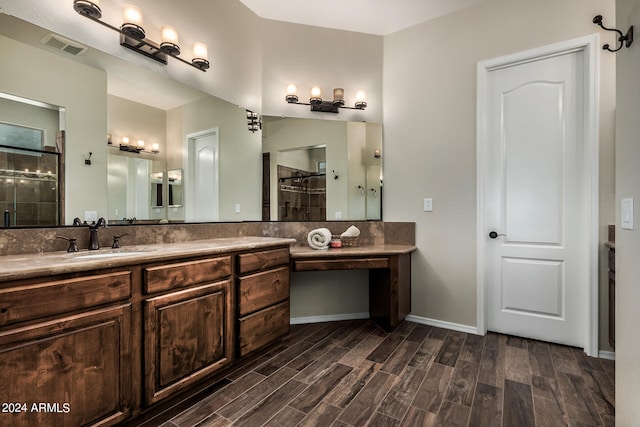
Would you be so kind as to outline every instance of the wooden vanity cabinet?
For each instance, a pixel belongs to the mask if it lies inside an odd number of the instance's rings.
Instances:
[[[131,304],[127,300],[131,295],[130,271],[112,271],[104,274],[90,274],[83,276],[56,276],[11,282],[0,289],[0,370],[2,377],[0,388],[0,400],[11,413],[2,413],[1,424],[11,419],[11,425],[116,425],[131,415],[132,371],[131,348]]]
[[[166,291],[160,295],[145,298],[143,302],[144,348],[144,400],[147,406],[170,397],[228,365],[233,361],[233,294],[231,284],[231,256],[225,256],[210,259],[189,261],[144,268],[144,290],[149,291]]]
[[[241,357],[267,345],[289,332],[290,313],[289,296],[289,278],[290,274],[289,263],[289,248],[276,249],[247,253],[238,255],[237,303],[238,323],[238,356]]]

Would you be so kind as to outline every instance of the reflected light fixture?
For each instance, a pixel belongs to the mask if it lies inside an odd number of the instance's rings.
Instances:
[[[145,143],[142,139],[137,140],[135,144],[131,143],[130,137],[123,136],[119,145],[118,150],[127,152],[140,154],[141,153],[146,153],[159,154],[159,143],[153,143],[151,146],[151,150],[146,150]],[[111,134],[108,134],[108,145],[112,145],[112,138]]]
[[[258,113],[254,112],[250,110],[246,110],[246,114],[247,120],[248,130],[254,133],[262,128],[262,123],[259,117]]]
[[[297,86],[293,84],[287,85],[287,93],[285,98],[286,102],[291,104],[308,105],[311,107],[311,111],[322,112],[338,113],[340,108],[359,110],[363,110],[367,107],[367,103],[365,101],[366,96],[364,91],[358,91],[356,94],[356,100],[353,108],[345,106],[344,93],[344,88],[335,88],[333,91],[333,101],[327,101],[322,99],[322,92],[319,86],[312,87],[310,95],[309,103],[299,102],[299,98],[297,94]]]
[[[143,14],[137,6],[128,4],[124,6],[123,17],[123,23],[119,29],[101,20],[102,14],[99,4],[99,0],[74,0],[74,10],[81,15],[117,32],[120,33],[120,45],[166,65],[168,55],[184,63],[205,72],[210,66],[208,59],[206,44],[198,42],[193,44],[193,58],[190,62],[180,57],[179,37],[177,32],[173,27],[166,25],[161,28],[161,43],[159,44],[147,38],[144,28]]]

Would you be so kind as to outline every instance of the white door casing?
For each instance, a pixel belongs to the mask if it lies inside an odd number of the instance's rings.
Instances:
[[[481,334],[490,330],[583,347],[589,355],[597,355],[597,290],[598,160],[597,69],[598,41],[596,35],[478,63],[478,234],[478,329]],[[504,235],[491,240],[490,230]]]
[[[187,135],[186,140],[186,162],[184,166],[185,172],[185,220],[198,222],[219,220],[219,147],[218,128],[208,130]]]

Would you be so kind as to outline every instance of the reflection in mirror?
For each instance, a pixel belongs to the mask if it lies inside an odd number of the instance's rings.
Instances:
[[[169,207],[181,207],[183,203],[182,169],[174,169],[167,172],[168,188],[168,203]]]
[[[269,169],[264,175],[263,207],[268,207],[271,220],[297,221],[312,220],[381,220],[382,182],[381,172],[382,126],[376,123],[348,122],[263,116],[263,150],[265,158],[264,167]]]
[[[60,171],[66,177],[69,194],[64,193],[64,180],[59,183],[61,216],[60,223],[70,224],[70,219],[87,211],[97,211],[99,215],[114,221],[135,217],[139,220],[210,221],[279,220],[277,153],[301,147],[326,147],[325,218],[349,220],[381,219],[381,161],[372,157],[374,148],[382,149],[381,124],[344,122],[335,120],[263,118],[263,130],[253,133],[247,131],[245,109],[91,48],[78,57],[43,45],[39,42],[49,31],[4,14],[0,14],[0,48],[16,58],[6,58],[0,83],[0,92],[17,94],[37,100],[54,100],[75,114],[68,116],[67,133],[69,137],[64,148],[65,168]],[[111,170],[111,164],[128,170],[99,136],[112,133],[114,146],[125,136],[158,145],[160,152],[146,175],[146,196],[135,196],[122,185],[130,179]],[[194,177],[208,175],[196,172],[187,157],[189,136],[202,134],[212,129],[217,129],[219,165],[216,169],[218,185],[207,184],[205,188],[216,188],[217,203],[212,205],[195,202],[212,203],[213,197],[204,197],[195,190]],[[157,172],[182,169],[182,180],[171,188],[165,178],[162,207],[152,207],[149,174]],[[271,177],[261,180],[261,155],[272,153],[264,173]],[[10,109],[0,108],[0,122],[19,123],[5,116]],[[24,73],[25,64],[47,64],[47,67],[31,67],[28,74]],[[298,169],[314,174],[318,169],[314,165]],[[89,167],[83,161],[93,151],[93,165]],[[63,127],[66,119],[61,110],[59,121]],[[262,192],[265,196],[261,203],[261,182],[266,182]],[[361,194],[360,187],[366,188],[365,195]],[[121,186],[112,189],[112,183]]]
[[[278,204],[278,221],[324,221],[326,217],[326,161],[325,146],[315,148],[304,148],[277,152]]]
[[[159,172],[150,174],[151,194],[151,208],[159,208],[164,207],[163,186],[164,176],[163,172]]]
[[[165,217],[163,210],[163,172],[152,173],[155,164],[160,162],[138,157],[109,153],[108,158],[108,207],[110,214],[107,219],[111,222],[142,220],[157,218],[161,219]]]
[[[46,226],[59,225],[62,214],[59,179],[62,165],[60,155],[63,150],[63,138],[59,132],[61,120],[61,108],[6,95],[0,95],[0,110],[3,111],[0,124],[0,209],[8,219],[8,226],[31,226],[35,225]]]

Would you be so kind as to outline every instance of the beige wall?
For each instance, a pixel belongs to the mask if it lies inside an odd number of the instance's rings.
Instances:
[[[620,225],[620,211],[616,214],[616,426],[637,426],[640,419],[640,343],[638,337],[638,326],[640,322],[640,265],[639,261],[640,247],[640,170],[640,87],[638,81],[640,66],[640,45],[636,40],[629,49],[624,49],[615,54],[617,65],[616,156],[616,205],[620,207],[620,199],[633,198],[635,211],[634,220],[634,230],[621,230]],[[640,24],[640,3],[636,0],[616,0],[616,26],[625,32],[633,24],[636,30]]]
[[[0,51],[3,57],[18,59],[2,62],[0,69],[0,92],[6,93],[66,108],[66,170],[65,183],[67,196],[65,200],[66,223],[70,224],[75,216],[84,218],[84,211],[89,210],[97,211],[99,216],[106,216],[107,210],[106,185],[107,159],[105,146],[106,142],[107,88],[106,73],[31,47],[0,35]],[[84,160],[89,156],[89,152],[93,153],[91,166],[84,165]]]
[[[591,19],[598,13],[613,18],[614,0],[543,0],[534,2],[521,0],[492,0],[385,37],[384,52],[384,220],[416,222],[418,252],[413,256],[412,315],[472,326],[476,325],[476,66],[480,61],[598,32]],[[601,58],[600,151],[600,238],[606,240],[606,225],[613,222],[613,117],[615,97],[613,90],[614,56],[602,54]],[[606,349],[606,298],[601,303],[601,348]],[[601,244],[601,295],[606,291],[606,256]],[[422,212],[422,200],[425,196],[433,198],[434,212]]]
[[[378,36],[268,20],[263,20],[261,24],[262,62],[262,113],[269,115],[355,121],[382,122],[382,37]],[[310,112],[310,106],[290,105],[285,102],[286,88],[288,84],[297,84],[300,102],[308,102],[311,87],[317,85],[323,90],[322,99],[332,99],[333,89],[337,87],[344,88],[346,105],[353,107],[356,91],[362,90],[366,91],[368,107],[363,111],[342,109],[339,114]]]

